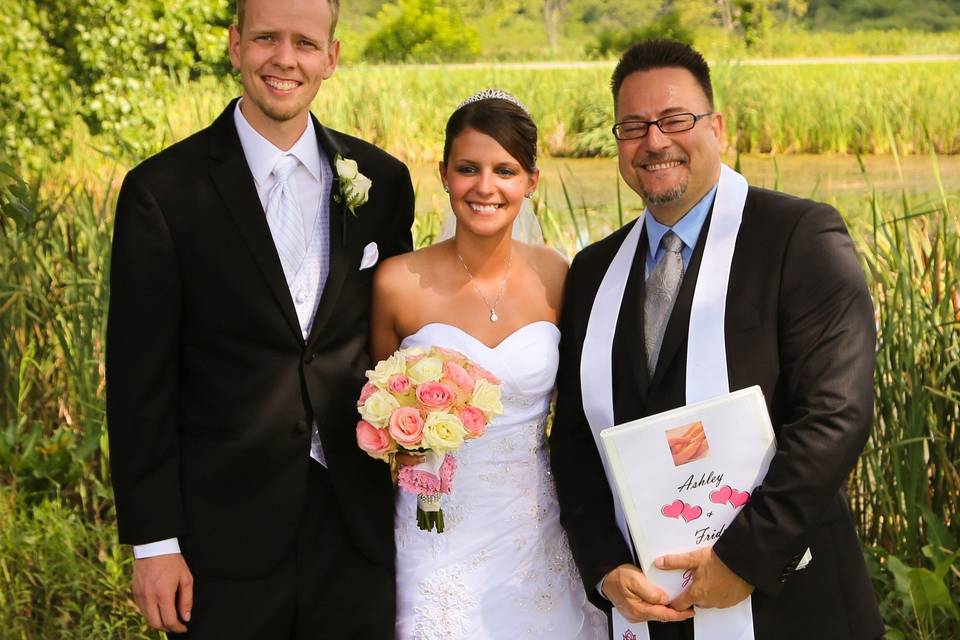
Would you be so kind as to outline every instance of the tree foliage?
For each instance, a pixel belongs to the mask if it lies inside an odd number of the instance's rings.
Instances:
[[[210,70],[223,71],[228,68],[225,28],[233,17],[229,0],[77,0],[68,3],[55,0],[25,0],[2,3],[0,10],[0,55],[5,62],[0,72],[0,140],[14,158],[42,149],[53,160],[67,151],[69,144],[59,133],[71,119],[79,115],[94,133],[108,132],[135,150],[141,145],[137,132],[156,123],[163,113],[163,91],[170,76],[192,77]]]
[[[607,28],[601,31],[591,43],[587,45],[586,51],[588,56],[596,58],[604,58],[618,56],[633,44],[640,41],[655,38],[666,38],[676,40],[690,45],[694,45],[694,34],[691,28],[684,23],[679,12],[675,11],[669,11],[659,15],[651,22],[645,26],[620,30]]]
[[[465,24],[461,14],[438,0],[400,0],[395,4],[385,5],[378,14],[379,29],[369,38],[364,49],[364,58],[376,62],[462,62],[475,60],[480,55],[480,41],[478,32]]]

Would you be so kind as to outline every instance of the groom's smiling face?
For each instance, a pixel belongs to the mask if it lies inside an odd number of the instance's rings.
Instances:
[[[339,52],[339,41],[332,40],[331,27],[333,17],[328,0],[247,0],[242,24],[230,28],[230,54],[233,65],[240,73],[244,95],[243,114],[257,130],[262,131],[292,120],[305,121],[311,103],[323,80],[330,78],[336,68]]]

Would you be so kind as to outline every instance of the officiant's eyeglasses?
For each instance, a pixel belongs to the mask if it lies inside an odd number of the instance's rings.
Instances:
[[[655,125],[664,133],[677,133],[692,129],[698,121],[713,114],[712,112],[702,114],[684,113],[672,114],[652,121],[630,120],[617,123],[612,127],[613,134],[617,140],[628,140],[641,138],[647,135],[650,125]]]

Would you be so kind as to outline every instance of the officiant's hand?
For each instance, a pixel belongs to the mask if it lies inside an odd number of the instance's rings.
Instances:
[[[664,591],[650,582],[639,568],[630,564],[622,564],[605,575],[602,584],[603,595],[610,600],[620,613],[630,622],[639,622],[651,620],[663,622],[681,621],[693,617],[693,611],[677,611],[668,606],[669,598]]]
[[[139,608],[150,626],[155,629],[184,634],[188,629],[182,622],[189,622],[193,603],[193,578],[184,559],[181,554],[169,554],[135,560],[133,572],[133,594]]]
[[[692,583],[670,603],[670,607],[680,611],[688,609],[694,605],[706,608],[726,608],[737,604],[747,598],[755,588],[742,579],[724,564],[711,548],[706,548],[687,553],[663,556],[655,561],[655,566],[660,569],[669,570],[691,570]]]

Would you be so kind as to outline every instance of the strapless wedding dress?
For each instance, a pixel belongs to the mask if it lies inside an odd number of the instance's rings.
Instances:
[[[443,496],[445,533],[420,531],[416,525],[416,496],[398,491],[396,511],[398,638],[416,640],[546,638],[553,640],[607,638],[606,617],[587,601],[558,517],[558,506],[545,448],[545,425],[558,364],[559,329],[547,321],[538,321],[520,328],[492,349],[458,328],[442,323],[430,323],[402,341],[402,347],[440,346],[456,350],[500,378],[504,413],[491,422],[482,438],[466,442],[457,454],[458,463],[451,493]]]

